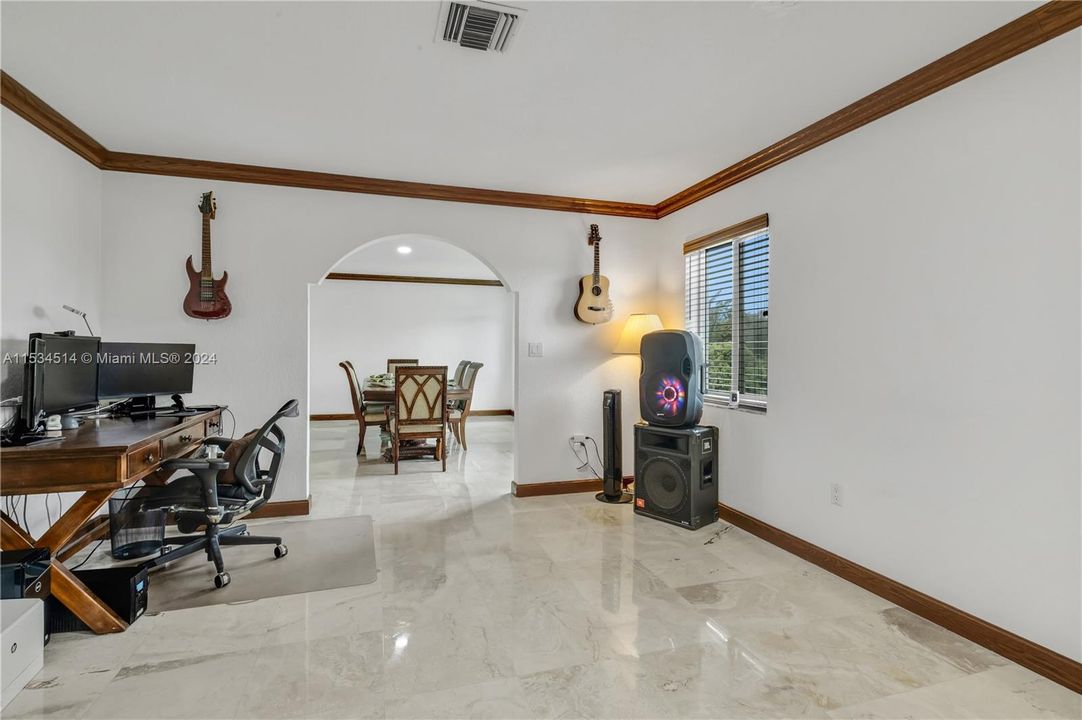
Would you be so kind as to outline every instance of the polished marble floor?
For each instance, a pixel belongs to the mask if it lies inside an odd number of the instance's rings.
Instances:
[[[371,585],[175,611],[144,617],[126,633],[110,636],[58,634],[47,649],[45,669],[6,711],[3,717],[140,718],[688,718],[1080,718],[1081,697],[734,528],[722,524],[693,533],[633,516],[630,506],[603,506],[588,494],[520,499],[508,497],[512,466],[510,420],[486,417],[471,423],[471,450],[455,452],[444,475],[428,460],[405,462],[398,478],[376,459],[358,463],[352,454],[355,429],[348,423],[314,423],[311,440],[313,517],[374,516],[380,577]],[[369,455],[377,457],[374,433]]]

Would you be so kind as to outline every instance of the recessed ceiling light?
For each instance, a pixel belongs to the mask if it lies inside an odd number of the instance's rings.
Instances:
[[[412,248],[408,246],[397,246],[397,252],[404,255],[412,253]]]

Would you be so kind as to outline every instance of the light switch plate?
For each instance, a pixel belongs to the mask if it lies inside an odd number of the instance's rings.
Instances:
[[[543,357],[543,344],[539,342],[529,342],[528,345],[528,357]]]

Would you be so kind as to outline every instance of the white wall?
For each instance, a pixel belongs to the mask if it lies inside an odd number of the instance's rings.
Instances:
[[[513,296],[501,287],[325,280],[310,291],[310,407],[312,414],[353,413],[346,377],[337,363],[348,358],[361,376],[384,371],[388,357],[417,357],[423,364],[447,366],[452,376],[460,360],[467,359],[485,363],[477,378],[472,406],[474,410],[512,409]]]
[[[1080,331],[1080,31],[1075,31],[661,221],[597,218],[606,240],[603,270],[612,277],[620,317],[660,305],[669,326],[682,318],[682,240],[766,211],[772,215],[771,407],[765,416],[710,408],[705,419],[723,428],[724,502],[1061,652],[1080,660],[1080,475]],[[572,433],[600,434],[600,391],[614,385],[633,398],[638,361],[609,353],[620,323],[588,328],[570,317],[576,276],[590,270],[584,231],[591,218],[568,214],[123,174],[104,175],[101,235],[104,286],[86,279],[97,266],[94,188],[99,180],[88,164],[3,112],[3,337],[16,338],[35,328],[35,310],[75,301],[96,315],[111,340],[192,340],[218,357],[218,365],[196,368],[196,400],[230,403],[244,428],[256,425],[286,397],[307,397],[307,291],[341,256],[374,239],[411,231],[444,238],[486,259],[518,295],[517,388],[518,481],[533,482],[574,477],[565,439]],[[221,200],[215,229],[216,267],[231,270],[232,318],[207,324],[183,316],[184,258],[198,249],[197,194],[213,186]],[[279,500],[307,495],[302,419],[296,419]],[[844,508],[829,505],[830,482],[844,485]],[[545,358],[526,358],[529,341],[545,342]],[[625,402],[626,450],[636,403]]]
[[[637,364],[611,354],[621,323],[587,327],[572,318],[578,276],[592,271],[592,254],[585,240],[590,221],[599,222],[605,239],[602,270],[612,278],[619,319],[654,306],[657,223],[617,218],[592,218],[573,214],[128,174],[108,173],[104,176],[103,229],[105,283],[125,291],[110,292],[104,301],[111,337],[120,340],[183,340],[217,356],[217,364],[196,367],[193,401],[228,403],[237,414],[241,430],[256,425],[289,396],[302,400],[302,419],[288,421],[292,445],[276,499],[298,499],[308,495],[303,444],[308,376],[308,284],[318,282],[344,255],[373,240],[403,233],[418,233],[444,239],[482,258],[518,296],[516,435],[517,481],[525,483],[579,478],[566,441],[574,432],[601,436],[601,391],[614,385],[632,396],[637,382]],[[187,286],[182,262],[199,248],[199,216],[194,208],[200,192],[215,189],[219,210],[212,229],[216,271],[229,270],[233,315],[224,321],[204,322],[185,317],[180,306]],[[631,427],[635,402],[626,402],[626,464],[631,460]],[[526,342],[544,342],[544,358],[526,358]]]
[[[772,234],[770,406],[765,416],[712,407],[703,420],[722,427],[723,502],[1069,656],[1080,660],[1080,544],[1080,437],[1080,286],[1080,181],[1080,34],[1076,30],[661,221],[667,240],[659,289],[669,324],[682,321],[682,241],[768,211]],[[831,482],[843,484],[844,507],[829,504]]]
[[[62,309],[64,303],[85,311],[96,334],[103,332],[101,268],[101,172],[5,108],[0,112],[0,144],[2,148],[0,187],[0,345],[3,353],[26,353],[29,333],[73,329],[84,336],[87,332],[82,320]],[[23,365],[16,363],[4,363],[0,372],[0,386],[4,400],[22,395]],[[30,498],[27,518],[34,533],[44,530],[44,497],[38,496]],[[12,408],[4,408],[3,421],[9,419]],[[57,512],[57,501],[51,499],[53,515]],[[66,506],[74,496],[65,494],[64,501]]]

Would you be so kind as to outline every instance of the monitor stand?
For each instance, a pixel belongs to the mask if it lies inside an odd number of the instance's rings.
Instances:
[[[154,418],[156,414],[156,396],[151,395],[130,398],[128,414],[134,418]]]

